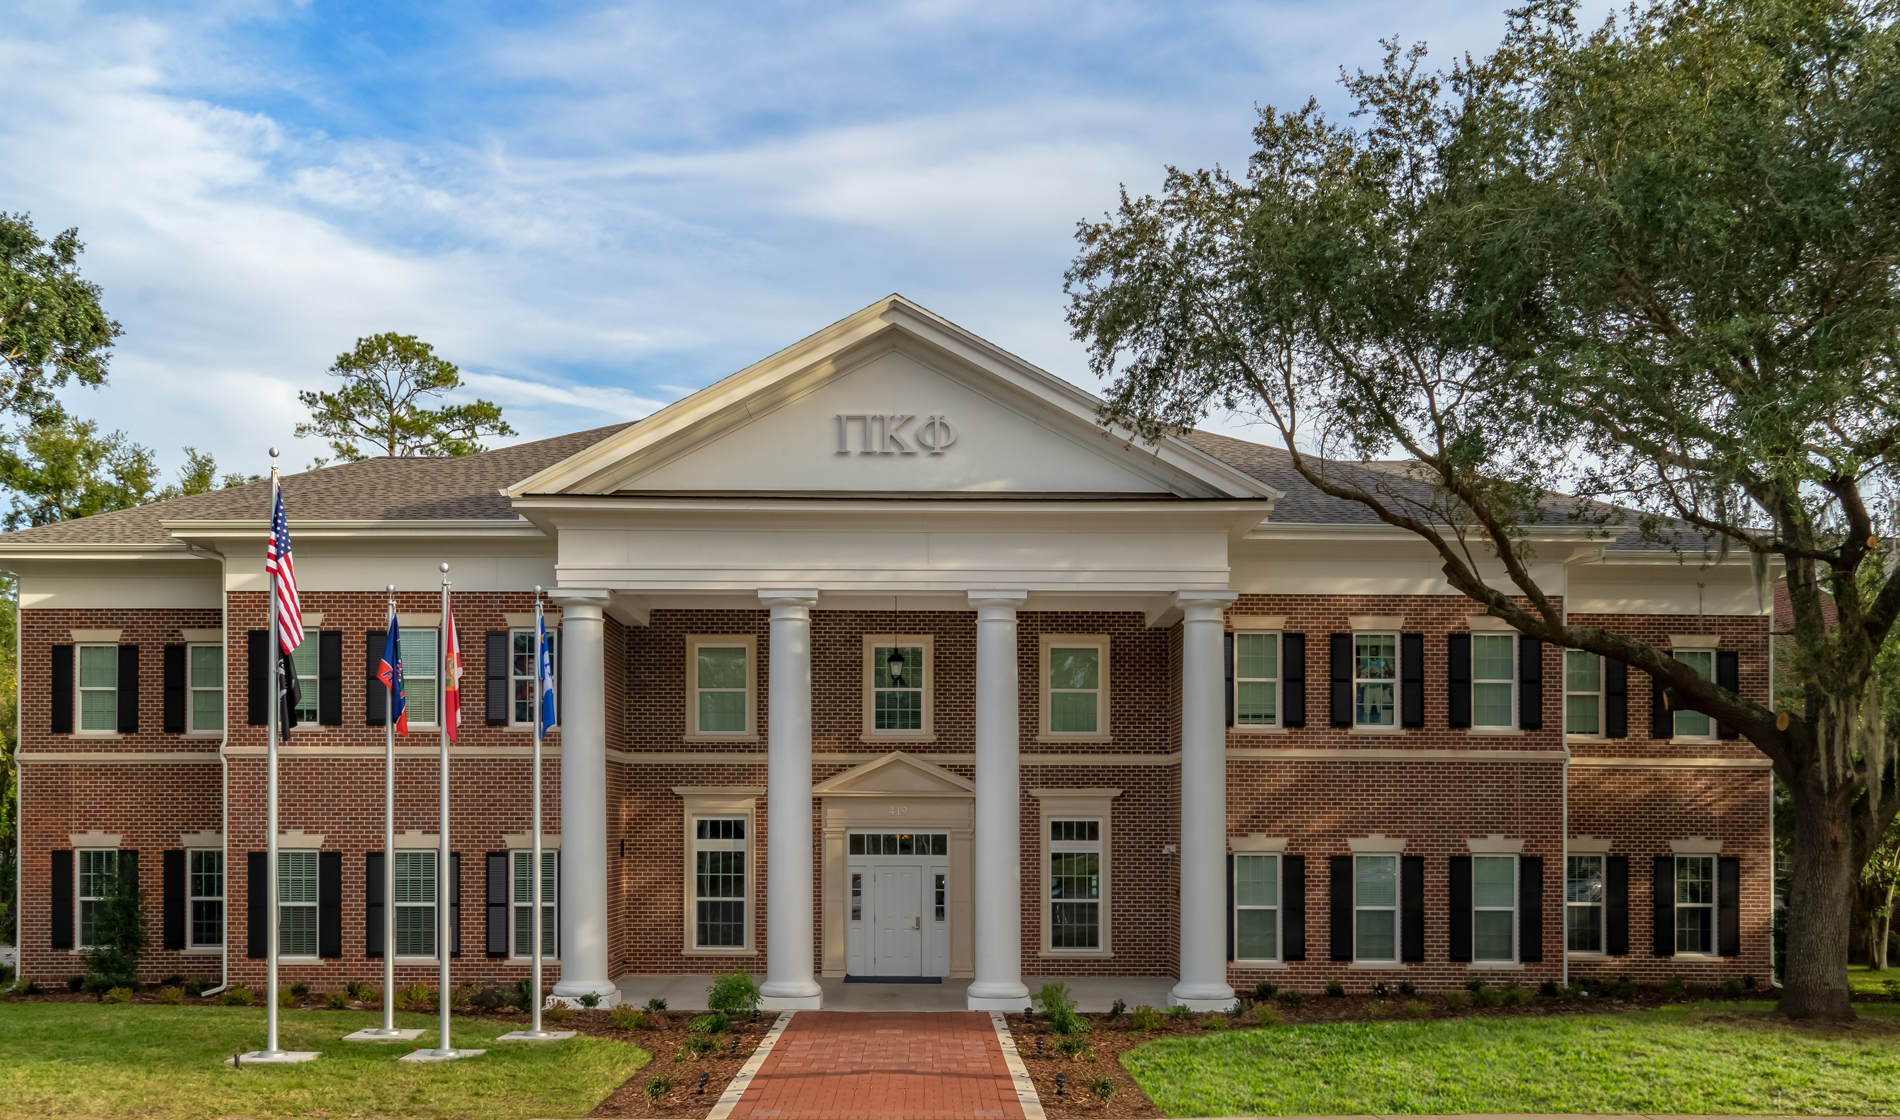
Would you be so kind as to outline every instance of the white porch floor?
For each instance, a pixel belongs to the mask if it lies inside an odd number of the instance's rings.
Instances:
[[[968,979],[947,979],[939,984],[890,984],[846,983],[840,977],[819,977],[825,1011],[964,1011]],[[1118,998],[1130,1009],[1144,1003],[1157,1008],[1168,1006],[1168,993],[1177,981],[1169,977],[1056,977],[1024,979],[1032,995],[1045,983],[1058,980],[1066,984],[1082,1012],[1107,1012]],[[618,1002],[641,1006],[654,997],[666,999],[669,1010],[705,1011],[707,989],[713,978],[705,975],[630,974],[618,979]],[[764,974],[754,974],[755,980],[763,982]]]

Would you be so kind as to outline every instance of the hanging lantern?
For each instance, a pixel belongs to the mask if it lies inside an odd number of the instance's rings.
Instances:
[[[907,664],[901,649],[893,649],[887,661],[887,667],[890,684],[894,686],[903,686],[903,673]]]

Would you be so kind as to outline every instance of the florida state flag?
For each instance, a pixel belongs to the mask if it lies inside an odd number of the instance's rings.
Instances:
[[[462,672],[462,664],[460,659],[458,638],[448,593],[445,590],[443,619],[444,663],[443,727],[451,743],[458,741],[460,696],[459,683]]]

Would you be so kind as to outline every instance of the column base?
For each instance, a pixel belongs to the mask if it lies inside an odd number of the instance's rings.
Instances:
[[[822,1008],[822,991],[816,994],[801,996],[778,996],[766,995],[762,997],[760,1005],[761,1011],[818,1010]]]
[[[561,1000],[569,1007],[581,1007],[580,998],[589,995],[599,996],[605,1002],[619,995],[619,988],[610,981],[577,979],[565,980],[556,983],[548,995],[553,998]],[[604,1002],[603,1006],[612,1006]]]
[[[970,1011],[1013,1013],[1019,1014],[1033,1005],[1031,997],[1027,993],[1019,997],[1006,997],[966,995],[966,1008]]]
[[[1204,1012],[1225,1012],[1231,1010],[1237,999],[1232,988],[1225,985],[1198,985],[1179,985],[1168,994],[1172,1005],[1188,1007],[1191,1011]]]

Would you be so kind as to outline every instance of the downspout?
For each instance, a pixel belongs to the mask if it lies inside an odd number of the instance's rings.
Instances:
[[[220,616],[223,672],[225,676],[226,710],[219,751],[221,774],[221,832],[225,906],[221,946],[221,974],[219,986],[200,992],[201,999],[224,991],[229,985],[229,958],[231,919],[228,899],[231,870],[229,858],[229,772],[228,755],[230,718],[229,683],[231,679],[229,649],[228,559],[221,551],[186,543],[190,551],[208,553],[217,558],[220,565]]]
[[[12,912],[14,926],[15,972],[16,984],[22,974],[24,956],[22,940],[24,860],[23,855],[23,772],[20,755],[23,744],[23,710],[21,702],[23,697],[23,620],[20,610],[20,578],[15,572],[15,595],[16,643],[15,654],[16,676],[16,736],[13,762],[16,797],[15,821],[16,833],[15,876],[15,895]]]

